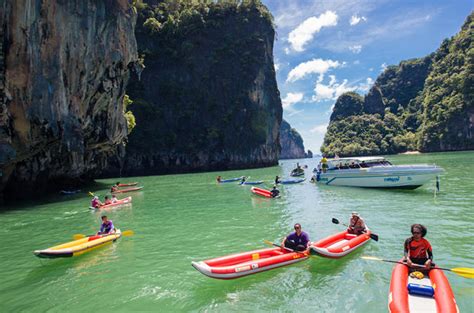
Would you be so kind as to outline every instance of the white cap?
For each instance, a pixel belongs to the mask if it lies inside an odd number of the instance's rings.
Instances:
[[[359,216],[359,213],[354,211],[352,213],[353,216]]]

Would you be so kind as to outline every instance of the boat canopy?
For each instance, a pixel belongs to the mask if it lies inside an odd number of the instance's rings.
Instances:
[[[345,157],[347,158],[328,159],[328,167],[329,169],[333,168],[337,168],[342,169],[366,167],[379,166],[388,166],[393,165],[383,157]]]

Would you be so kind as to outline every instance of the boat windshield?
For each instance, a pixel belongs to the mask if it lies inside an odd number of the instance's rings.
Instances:
[[[377,166],[389,166],[393,165],[388,161],[383,159],[370,160],[364,161],[366,160],[350,160],[344,159],[346,160],[331,160],[328,165],[329,165],[329,170],[343,170],[352,169],[365,168]]]

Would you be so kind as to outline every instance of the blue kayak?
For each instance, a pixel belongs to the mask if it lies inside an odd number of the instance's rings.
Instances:
[[[295,179],[293,180],[284,180],[279,183],[284,184],[295,184],[300,183],[306,180],[304,179]]]
[[[80,188],[79,190],[73,190],[69,191],[65,190],[61,190],[60,193],[62,195],[71,195],[81,192]]]
[[[223,180],[221,180],[220,183],[234,182],[237,181],[242,180],[242,177],[236,177],[238,178],[234,178]]]
[[[255,181],[247,182],[247,181],[243,183],[240,183],[240,185],[258,185],[263,183],[263,181]]]

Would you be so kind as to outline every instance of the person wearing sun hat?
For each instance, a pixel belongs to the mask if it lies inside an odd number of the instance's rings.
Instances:
[[[354,211],[351,215],[352,215],[350,220],[349,222],[349,226],[347,230],[348,233],[351,234],[359,235],[365,232],[366,228],[364,220],[361,218],[359,213]]]
[[[432,265],[433,256],[431,244],[424,238],[427,233],[426,227],[420,224],[412,224],[411,229],[412,236],[405,240],[404,247],[404,259],[409,267],[414,264],[423,265],[428,269],[430,269]]]

